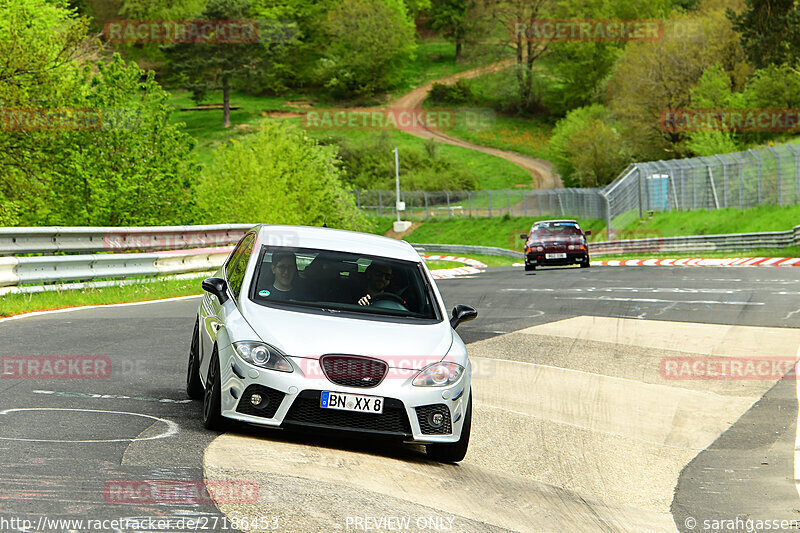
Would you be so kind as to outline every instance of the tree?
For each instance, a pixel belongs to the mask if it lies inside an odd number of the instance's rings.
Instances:
[[[476,6],[476,0],[432,0],[429,21],[431,27],[455,44],[456,53],[455,60],[460,62],[461,58],[462,48],[475,23],[474,10]]]
[[[551,5],[551,0],[483,0],[483,8],[486,12],[485,16],[494,22],[495,27],[492,34],[497,36],[502,47],[509,48],[513,51],[515,60],[515,73],[521,110],[530,111],[535,111],[539,105],[540,99],[534,90],[534,65],[538,59],[544,55],[548,48],[549,43],[548,39],[539,38],[521,31],[511,31],[519,23],[541,18],[546,15]]]
[[[201,203],[207,210],[207,221],[218,223],[249,223],[255,221],[276,224],[296,224],[320,226],[326,220],[329,227],[357,230],[369,229],[369,224],[356,207],[354,197],[344,189],[335,148],[331,146],[321,146],[315,141],[306,137],[302,130],[280,121],[266,120],[257,132],[239,141],[233,139],[216,150],[212,164],[204,170],[197,190]]]
[[[167,75],[192,92],[196,103],[201,102],[206,94],[211,91],[221,90],[223,94],[223,127],[230,127],[230,91],[235,88],[246,86],[259,76],[259,71],[268,68],[270,59],[284,43],[281,39],[274,41],[267,40],[264,32],[258,32],[252,41],[243,38],[243,42],[218,42],[176,43],[162,47],[168,58]],[[218,21],[223,20],[251,20],[250,0],[210,0],[200,16],[202,20]]]
[[[102,50],[87,37],[87,23],[61,1],[17,0],[11,3],[0,1],[0,51],[6,60],[0,62],[0,221],[5,224],[96,225],[186,223],[191,201],[188,189],[197,170],[190,161],[192,141],[178,126],[170,124],[166,93],[153,80],[154,75],[114,57],[109,63],[98,61]],[[36,117],[49,117],[46,123]]]
[[[694,38],[690,39],[677,32],[666,32],[661,40],[652,42],[630,43],[616,64],[609,82],[607,95],[609,106],[623,124],[623,134],[634,149],[638,158],[662,159],[665,152],[680,152],[685,133],[669,131],[662,127],[660,119],[662,112],[687,108],[691,103],[691,91],[707,69],[718,64],[731,80],[734,89],[742,89],[751,69],[747,63],[737,37],[721,10],[698,17],[680,16],[670,20],[675,25],[696,27]]]
[[[609,111],[603,105],[596,104],[570,111],[565,118],[559,121],[556,125],[548,145],[548,158],[554,163],[560,174],[566,187],[597,187],[611,182],[630,160],[630,152],[621,136],[617,122]]]
[[[399,81],[405,64],[413,57],[416,48],[414,24],[408,17],[403,0],[343,0],[331,8],[323,25],[328,41],[321,64],[320,74],[327,88],[337,97],[368,96],[386,90]]]
[[[732,21],[734,29],[740,36],[742,46],[749,60],[758,68],[770,65],[779,65],[792,62],[800,55],[800,5],[794,0],[746,0],[745,10],[739,14],[728,8],[727,17]]]

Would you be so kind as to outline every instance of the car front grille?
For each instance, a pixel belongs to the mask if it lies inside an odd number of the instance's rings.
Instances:
[[[236,410],[238,413],[266,418],[273,418],[285,395],[283,392],[259,385],[249,385],[242,395]],[[259,394],[262,399],[259,405],[253,405],[251,399],[253,394]]]
[[[325,375],[329,381],[342,386],[364,388],[376,387],[382,381],[388,370],[388,366],[386,362],[376,359],[358,356],[340,355],[325,355],[320,358],[321,366]]]
[[[383,413],[379,414],[352,412],[320,407],[321,391],[306,390],[301,392],[295,400],[284,419],[284,425],[311,426],[321,428],[368,432],[396,436],[411,437],[412,433],[404,405],[400,400],[389,398],[384,399]]]
[[[427,435],[452,434],[452,429],[450,417],[450,410],[445,404],[435,404],[431,405],[415,407],[421,432]],[[433,414],[441,414],[443,419],[441,425],[435,426],[432,421]]]

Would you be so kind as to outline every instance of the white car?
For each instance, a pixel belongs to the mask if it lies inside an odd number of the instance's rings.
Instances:
[[[222,429],[228,419],[263,426],[353,431],[388,436],[425,445],[429,458],[445,462],[460,461],[466,454],[471,428],[471,367],[466,347],[454,329],[461,322],[476,318],[477,312],[469,306],[456,306],[449,320],[440,293],[425,263],[408,243],[379,236],[326,228],[264,225],[253,228],[242,238],[215,277],[205,279],[189,356],[186,391],[192,399],[203,399],[203,422],[208,429]]]

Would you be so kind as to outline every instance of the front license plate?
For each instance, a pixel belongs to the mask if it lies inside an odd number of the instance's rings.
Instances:
[[[546,259],[565,259],[566,257],[566,253],[549,253],[545,254]]]
[[[320,407],[325,408],[377,414],[382,414],[384,399],[381,397],[365,396],[324,391],[321,393]]]

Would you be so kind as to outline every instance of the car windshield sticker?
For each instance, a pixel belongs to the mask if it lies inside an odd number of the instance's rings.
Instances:
[[[267,297],[270,295],[270,291],[268,290],[260,290],[258,294],[263,297]]]

